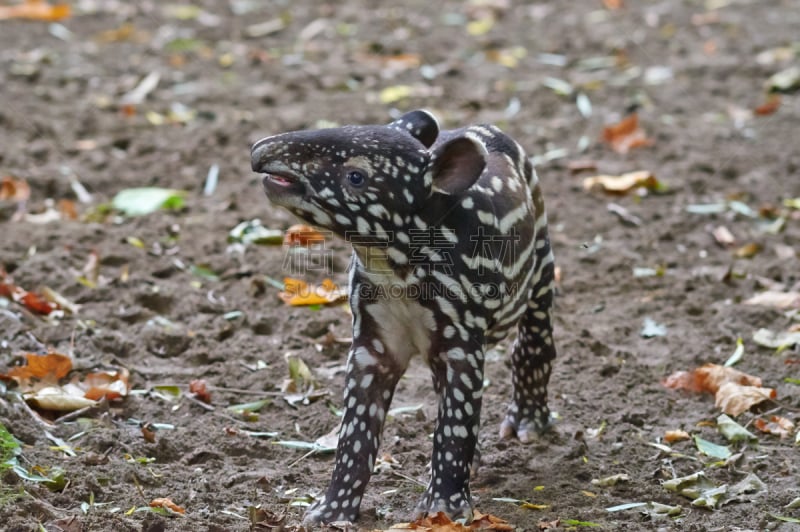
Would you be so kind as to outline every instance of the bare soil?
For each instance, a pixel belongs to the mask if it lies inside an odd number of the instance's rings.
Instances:
[[[136,393],[82,419],[44,427],[8,392],[0,401],[1,422],[21,441],[26,465],[64,469],[69,485],[58,493],[7,473],[1,480],[18,494],[0,502],[0,521],[4,530],[60,530],[73,517],[72,530],[248,530],[248,509],[258,505],[281,516],[288,530],[299,525],[304,508],[289,503],[325,488],[334,458],[274,444],[275,440],[313,441],[338,426],[346,344],[315,345],[323,336],[350,337],[348,314],[340,306],[317,309],[286,307],[263,277],[283,278],[287,251],[283,246],[229,247],[228,232],[241,221],[260,218],[266,227],[284,229],[297,220],[269,204],[249,166],[249,144],[267,134],[334,123],[382,123],[408,109],[428,107],[449,127],[479,122],[495,122],[537,157],[561,279],[556,311],[558,356],[551,383],[551,405],[561,418],[553,432],[530,446],[499,440],[497,431],[511,390],[506,341],[487,359],[480,469],[472,487],[478,510],[505,518],[520,530],[583,528],[570,519],[596,523],[604,530],[799,530],[773,516],[800,517],[785,505],[800,495],[798,445],[763,433],[757,446],[731,446],[742,458],[718,468],[689,441],[674,444],[675,455],[648,446],[676,428],[725,445],[713,422],[719,413],[710,396],[667,390],[660,381],[674,371],[727,360],[741,336],[747,350],[737,368],[762,378],[779,396],[765,409],[799,422],[798,386],[798,347],[778,354],[751,341],[756,329],[788,330],[793,321],[783,311],[741,303],[773,282],[796,290],[800,277],[800,218],[790,213],[782,232],[764,232],[764,221],[736,213],[692,214],[685,207],[737,198],[755,210],[800,195],[799,94],[785,94],[774,115],[747,115],[766,100],[763,85],[772,74],[799,62],[796,55],[769,63],[757,54],[798,41],[800,1],[630,1],[611,11],[599,1],[491,2],[229,2],[197,1],[205,15],[178,19],[158,3],[79,0],[61,29],[41,22],[0,21],[0,174],[26,179],[32,188],[29,210],[42,210],[45,199],[76,199],[69,180],[76,176],[93,195],[93,205],[78,205],[83,216],[127,187],[160,186],[187,190],[186,207],[141,217],[35,223],[12,221],[15,204],[0,201],[0,263],[23,288],[50,287],[81,306],[79,314],[48,322],[9,303],[0,312],[0,367],[8,369],[22,352],[71,351],[78,371],[106,365],[128,367]],[[436,408],[427,368],[418,361],[401,383],[393,406],[423,405],[418,413],[400,414],[387,420],[382,448],[400,467],[376,473],[364,498],[358,529],[382,528],[408,519],[426,480]],[[710,512],[663,488],[661,481],[701,470],[720,486],[755,472],[768,489]],[[611,197],[582,190],[582,178],[594,173],[615,174],[649,169],[669,188],[665,193]],[[286,352],[303,359],[331,394],[309,404],[289,405],[278,391],[287,371]],[[653,145],[620,155],[600,141],[603,126],[618,121],[634,108]],[[158,385],[178,385],[185,391],[193,378],[208,381],[213,411],[184,396],[171,401],[148,392]],[[615,504],[652,501],[683,507],[680,517],[653,520],[635,510],[607,512]],[[153,71],[161,75],[158,85],[135,110],[121,105],[120,98]],[[104,283],[91,289],[76,280],[92,249],[99,254]],[[184,517],[128,511],[165,496],[187,509]],[[333,279],[343,285],[349,252],[345,242],[332,242]],[[190,121],[155,125],[151,111],[166,116],[175,103],[198,112]],[[226,406],[271,397],[255,421],[245,421]],[[734,248],[718,246],[709,230],[725,225],[737,239]],[[646,316],[667,327],[666,335],[645,339],[640,333]],[[146,442],[136,421],[174,425]],[[201,193],[208,172],[219,164],[220,184],[210,197]],[[44,431],[71,441],[75,458],[55,449]],[[606,208],[613,201],[640,220],[631,226]],[[590,481],[622,472],[631,480],[600,488]],[[733,250],[753,241],[762,247],[752,258],[735,258]],[[410,86],[410,96],[391,102],[383,89]],[[576,92],[559,96],[548,77],[567,81]],[[496,500],[509,497],[547,506],[539,511]],[[569,163],[594,160],[596,171],[573,173]],[[191,273],[200,264],[219,274],[217,281]],[[664,275],[638,277],[633,268],[659,268]],[[273,20],[265,35],[252,36],[252,25]],[[591,100],[590,110],[575,104],[578,91]],[[758,415],[748,411],[737,420],[748,427]],[[246,431],[280,433],[274,438],[248,436]],[[309,270],[304,278],[319,283],[323,275]]]

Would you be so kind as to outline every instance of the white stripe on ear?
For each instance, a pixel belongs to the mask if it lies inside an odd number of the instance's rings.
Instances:
[[[433,151],[431,164],[433,180],[432,187],[434,192],[452,195],[459,195],[468,189],[478,180],[486,166],[486,157],[488,153],[485,146],[481,143],[469,137],[457,137],[442,144]]]

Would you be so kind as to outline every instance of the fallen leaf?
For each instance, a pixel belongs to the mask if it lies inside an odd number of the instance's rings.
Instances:
[[[286,277],[284,281],[285,290],[278,295],[284,302],[292,306],[319,305],[338,302],[346,299],[347,295],[346,291],[337,287],[330,279],[324,279],[320,285],[311,285],[303,281]]]
[[[241,243],[245,245],[253,244],[262,245],[274,245],[281,244],[284,240],[284,235],[283,231],[276,229],[269,229],[263,226],[260,219],[254,219],[240,223],[229,232],[227,242]]]
[[[800,292],[793,291],[785,292],[769,290],[755,295],[744,301],[743,304],[752,305],[767,306],[782,309],[800,308]]]
[[[646,136],[644,130],[639,127],[637,114],[633,113],[618,123],[604,127],[602,138],[617,153],[624,154],[637,147],[644,147],[653,145],[654,141]]]
[[[617,10],[623,7],[623,0],[603,0],[603,4],[606,9],[611,10]]]
[[[748,410],[753,406],[766,400],[775,399],[777,396],[776,390],[769,388],[763,388],[759,386],[747,386],[738,384],[731,382],[727,382],[721,386],[715,395],[715,405],[724,412],[734,417]]]
[[[21,4],[6,6],[0,6],[0,20],[15,19],[21,19],[50,22],[61,20],[69,17],[71,10],[69,4],[60,4],[52,5],[42,0],[26,0]]]
[[[183,514],[185,513],[185,509],[181,507],[176,504],[169,498],[156,498],[149,503],[149,506],[155,508],[164,508],[176,513]]]
[[[665,432],[664,438],[663,438],[665,442],[670,443],[687,440],[691,438],[690,434],[688,432],[681,430],[669,430]]]
[[[189,387],[189,391],[194,394],[197,399],[207,404],[211,404],[211,397],[210,393],[207,389],[207,384],[205,380],[201,379],[195,379],[190,382]]]
[[[22,179],[15,179],[10,176],[5,176],[0,183],[0,200],[10,200],[18,202],[22,202],[27,201],[30,197],[30,188],[26,181]]]
[[[325,236],[314,228],[308,225],[302,224],[297,224],[288,228],[284,236],[284,244],[291,246],[304,246],[319,245],[323,244],[325,240]]]
[[[630,481],[630,476],[624,473],[620,473],[599,479],[592,479],[591,484],[596,486],[605,487],[615,486],[618,482],[626,482]]]
[[[726,446],[719,445],[704,439],[696,435],[694,437],[695,444],[698,450],[705,455],[723,460],[729,458],[732,454],[729,448]]]
[[[778,436],[782,439],[787,438],[793,433],[795,426],[793,422],[783,416],[771,415],[767,421],[761,418],[756,419],[753,423],[756,428],[762,432]]]
[[[718,226],[711,231],[715,241],[723,247],[728,247],[734,245],[736,240],[732,233],[724,226]]]
[[[179,209],[183,207],[184,203],[184,192],[179,190],[154,187],[141,187],[122,190],[112,199],[112,205],[114,209],[121,211],[128,216],[140,216],[152,213],[161,209]]]
[[[618,175],[599,175],[588,177],[583,180],[583,188],[588,191],[601,190],[610,194],[621,195],[627,194],[635,189],[642,188],[648,190],[655,191],[664,187],[661,184],[651,172],[647,171],[636,171]]]
[[[667,377],[662,383],[665,387],[673,389],[684,389],[695,392],[708,392],[715,395],[722,385],[729,382],[742,385],[761,386],[762,381],[759,377],[754,377],[735,369],[714,364],[708,363],[690,372],[678,371]]]
[[[734,256],[738,258],[751,258],[761,251],[762,247],[761,245],[757,243],[752,242],[742,246],[738,248],[734,251]]]
[[[766,102],[758,106],[754,109],[754,113],[761,116],[770,115],[776,112],[780,106],[781,100],[780,96],[776,94],[770,94],[767,99]]]
[[[15,379],[20,385],[24,381],[34,378],[47,383],[56,383],[68,374],[72,369],[72,361],[70,357],[56,352],[52,352],[44,355],[40,355],[32,353],[25,353],[26,363],[24,366],[12,367],[5,376]]]
[[[387,87],[381,90],[379,94],[379,99],[381,103],[388,104],[396,102],[410,97],[414,89],[408,85],[398,85]]]
[[[72,220],[77,220],[79,216],[78,213],[75,202],[71,200],[65,199],[60,199],[57,203],[57,210],[60,214],[63,219]]]
[[[126,397],[130,388],[129,379],[129,371],[125,368],[89,372],[81,381],[73,383],[85,390],[84,397],[94,400],[99,400],[105,398],[110,401]]]
[[[737,338],[736,347],[732,355],[728,358],[724,364],[725,367],[731,367],[738,363],[742,358],[744,354],[744,343],[741,338]]]
[[[142,423],[140,429],[144,440],[149,443],[156,443],[156,432],[155,427],[148,423]]]
[[[774,92],[790,92],[800,88],[800,66],[792,66],[774,74],[767,80],[766,85],[767,90]]]
[[[24,393],[23,396],[27,403],[40,410],[56,412],[71,412],[83,408],[96,405],[96,401],[84,397],[83,390],[74,386],[67,385],[63,386],[48,386]]]
[[[762,328],[753,333],[753,341],[762,346],[782,350],[796,345],[800,345],[800,331],[791,330],[784,332],[777,332]]]
[[[667,327],[664,325],[658,323],[648,317],[645,317],[642,328],[640,332],[640,335],[645,338],[649,338],[665,336],[667,335]]]
[[[757,441],[757,437],[735,421],[725,414],[721,414],[717,419],[717,429],[727,440],[732,442],[747,441]]]
[[[120,100],[121,107],[126,115],[130,114],[132,108],[133,114],[135,114],[135,106],[143,103],[147,96],[157,87],[160,80],[160,74],[154,70],[146,76],[131,90],[122,96]]]

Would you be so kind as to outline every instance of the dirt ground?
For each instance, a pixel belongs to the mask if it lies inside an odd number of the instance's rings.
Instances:
[[[477,509],[504,518],[520,530],[587,528],[592,522],[601,530],[798,530],[799,525],[775,517],[800,518],[800,510],[784,507],[800,495],[800,460],[794,434],[784,439],[756,431],[752,423],[765,412],[800,422],[798,345],[778,353],[751,340],[758,329],[789,330],[798,314],[742,302],[767,288],[796,291],[800,282],[800,216],[781,202],[800,196],[799,96],[785,93],[773,114],[751,112],[768,101],[763,84],[775,73],[799,63],[800,0],[632,1],[610,10],[599,0],[427,2],[197,1],[199,11],[151,2],[75,0],[71,17],[59,23],[0,21],[0,175],[27,180],[31,188],[29,212],[43,211],[46,199],[77,199],[70,180],[78,179],[93,196],[90,204],[77,204],[81,218],[43,224],[13,220],[16,205],[0,201],[0,264],[20,287],[49,287],[80,306],[79,313],[47,321],[4,299],[0,309],[0,371],[18,362],[20,352],[71,352],[77,372],[105,365],[129,368],[133,394],[78,419],[43,427],[10,390],[0,398],[0,421],[20,441],[26,467],[63,468],[68,485],[57,493],[7,472],[0,518],[4,530],[248,530],[256,505],[275,513],[290,531],[299,525],[307,495],[318,495],[328,482],[333,456],[274,444],[279,440],[312,442],[338,426],[346,344],[321,341],[327,333],[348,338],[350,319],[342,307],[287,307],[264,277],[284,277],[286,247],[230,245],[227,234],[240,222],[257,218],[268,228],[285,229],[297,220],[270,205],[250,168],[249,145],[266,134],[333,123],[383,123],[405,110],[424,106],[437,114],[445,127],[492,121],[512,135],[534,156],[546,196],[553,244],[561,274],[556,313],[557,358],[551,383],[551,406],[561,417],[553,433],[528,446],[499,440],[497,431],[511,390],[505,341],[487,359],[480,470],[472,486]],[[381,449],[398,463],[375,474],[364,499],[358,529],[381,529],[409,519],[426,479],[436,407],[427,369],[417,360],[401,383],[392,406],[423,406],[388,419]],[[746,352],[737,367],[776,389],[778,401],[736,418],[759,437],[758,445],[728,444],[740,456],[722,467],[687,441],[672,444],[674,454],[653,447],[668,430],[682,429],[718,444],[727,444],[714,425],[719,412],[711,395],[665,389],[660,381],[673,372],[728,359],[739,336]],[[766,488],[711,511],[663,488],[662,480],[702,471],[717,485],[732,485],[754,472]],[[158,185],[187,191],[185,207],[139,217],[97,216],[98,208],[123,188]],[[582,189],[583,177],[651,170],[667,191],[614,197]],[[302,358],[329,394],[307,404],[290,405],[279,388],[288,374],[286,353]],[[602,142],[602,129],[634,110],[652,144],[621,155]],[[607,512],[614,505],[653,501],[682,508],[679,517],[657,519],[635,509]],[[349,248],[344,242],[332,242],[333,280],[345,285]],[[165,496],[187,510],[181,518],[134,510]],[[101,280],[93,289],[77,281],[91,251],[99,255]],[[140,104],[125,104],[125,96],[153,71],[161,78]],[[213,410],[186,397],[192,379],[208,382]],[[245,419],[227,406],[269,398],[256,419]],[[714,214],[688,212],[687,206],[734,200],[738,207]],[[145,442],[138,421],[172,425],[157,431],[155,443]],[[219,166],[219,186],[207,197],[202,189],[211,166]],[[667,328],[665,336],[642,337],[645,317]],[[46,431],[69,442],[77,456],[67,456],[46,437]],[[623,472],[630,480],[605,488],[591,481]],[[710,231],[722,225],[736,242],[720,246]],[[753,242],[761,247],[751,258],[736,257],[736,249]],[[185,392],[177,400],[153,389],[174,384]],[[785,216],[783,230],[768,227],[770,212]],[[544,507],[533,509],[494,499],[520,499]],[[607,208],[610,202],[624,208],[627,222]],[[594,170],[573,172],[579,161],[592,161]],[[310,270],[302,278],[319,283],[324,275]]]

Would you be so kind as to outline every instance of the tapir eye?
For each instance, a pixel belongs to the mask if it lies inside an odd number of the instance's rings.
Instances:
[[[360,187],[364,185],[366,181],[366,177],[363,171],[357,170],[348,170],[346,177],[349,184],[354,187]]]

